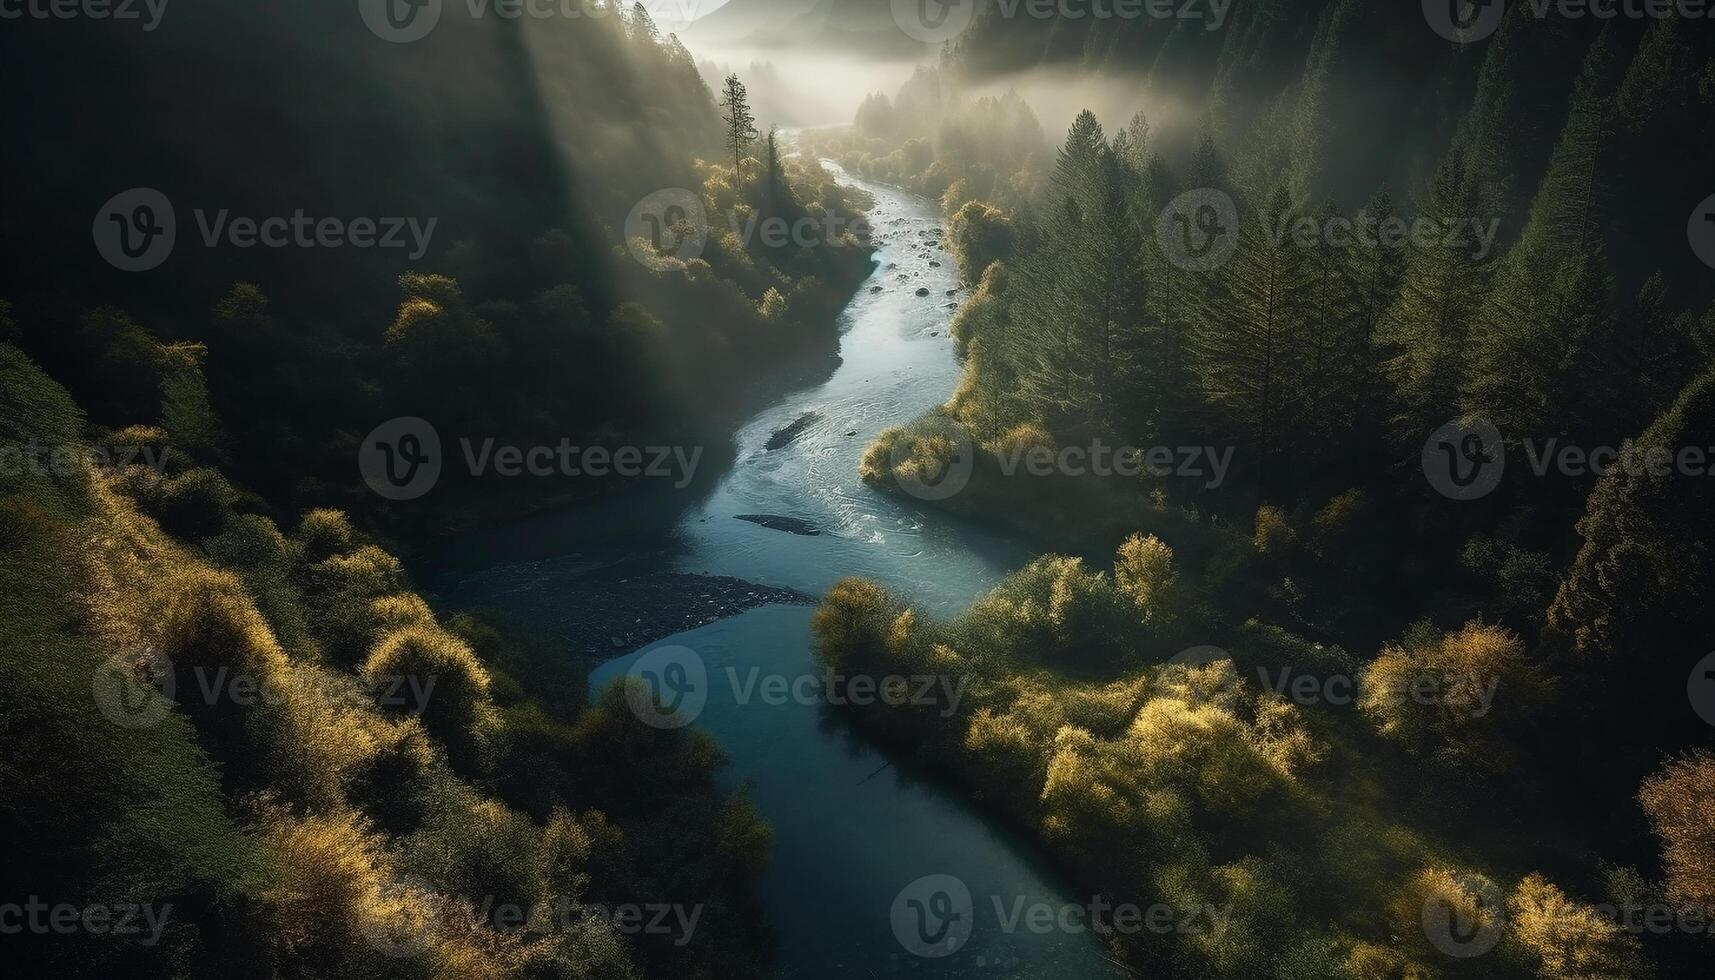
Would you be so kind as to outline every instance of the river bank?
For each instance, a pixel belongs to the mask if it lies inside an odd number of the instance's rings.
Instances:
[[[779,942],[780,978],[863,978],[907,972],[930,977],[1100,977],[1113,972],[1093,935],[1009,930],[986,914],[996,904],[1079,905],[1029,844],[978,813],[955,793],[899,767],[815,696],[763,699],[757,690],[816,691],[801,679],[821,676],[811,654],[809,598],[846,576],[870,577],[911,593],[934,611],[960,610],[1032,556],[1031,546],[1015,537],[878,493],[857,478],[861,452],[880,431],[920,416],[950,397],[959,376],[943,297],[957,285],[946,253],[928,243],[942,219],[933,203],[840,174],[872,195],[878,267],[842,315],[840,363],[828,376],[796,386],[738,428],[733,462],[714,486],[666,503],[606,501],[596,511],[538,516],[515,526],[462,539],[429,573],[457,604],[496,607],[561,642],[571,657],[636,644],[590,673],[592,692],[632,671],[644,655],[670,649],[709,679],[694,724],[711,734],[729,761],[728,780],[745,788],[776,834],[770,864],[759,882],[760,897]],[[937,875],[964,882],[984,920],[954,956],[920,956],[894,906]],[[710,615],[714,619],[651,641],[660,629]],[[784,525],[816,527],[815,535],[779,529]],[[773,527],[740,517],[769,516]]]

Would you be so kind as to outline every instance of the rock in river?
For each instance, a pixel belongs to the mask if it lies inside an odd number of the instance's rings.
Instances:
[[[813,523],[800,519],[776,515],[748,514],[734,515],[737,519],[747,521],[768,528],[806,536],[818,536],[821,532],[819,527]]]
[[[812,411],[803,414],[787,426],[773,433],[765,445],[765,451],[774,451],[787,445],[797,438],[803,431],[822,417],[818,412]]]

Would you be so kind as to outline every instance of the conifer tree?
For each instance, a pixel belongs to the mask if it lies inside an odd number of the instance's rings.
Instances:
[[[1236,435],[1255,448],[1265,461],[1286,446],[1292,404],[1304,379],[1308,294],[1305,257],[1300,250],[1271,236],[1270,230],[1289,226],[1292,208],[1284,186],[1276,190],[1265,213],[1242,221],[1235,253],[1207,296],[1199,299],[1195,340],[1196,370],[1206,397],[1225,414]]]
[[[772,214],[778,213],[783,197],[782,171],[778,143],[778,126],[771,125],[764,139],[765,194],[768,211]]]
[[[734,161],[734,189],[742,186],[742,159],[745,151],[758,137],[754,116],[749,106],[746,88],[735,73],[728,76],[724,81],[723,96],[720,106],[724,110],[722,117],[726,124],[726,144],[732,153]]]
[[[1487,271],[1474,257],[1470,245],[1444,233],[1420,238],[1413,236],[1407,251],[1406,270],[1398,297],[1384,320],[1383,339],[1398,351],[1387,364],[1398,398],[1400,435],[1409,441],[1458,413],[1458,391],[1466,373],[1472,324],[1486,289]],[[1440,229],[1467,226],[1477,213],[1471,187],[1465,182],[1463,156],[1456,151],[1439,169],[1419,217]]]

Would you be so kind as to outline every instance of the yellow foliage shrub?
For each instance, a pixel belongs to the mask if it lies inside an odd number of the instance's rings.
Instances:
[[[303,515],[294,536],[303,549],[305,558],[309,562],[319,562],[340,554],[344,554],[355,549],[358,543],[357,534],[345,513],[337,509],[312,509]]]
[[[1559,888],[1535,872],[1519,882],[1508,900],[1508,933],[1538,964],[1538,974],[1546,980],[1599,980],[1646,975],[1637,939],[1623,930],[1618,922],[1604,918],[1593,909],[1570,901]]]
[[[1276,506],[1264,504],[1256,511],[1253,544],[1258,552],[1264,554],[1280,554],[1290,548],[1296,541],[1296,534],[1287,522],[1284,512]]]
[[[1115,582],[1120,592],[1130,598],[1147,619],[1162,614],[1160,609],[1170,604],[1176,580],[1172,549],[1158,538],[1134,533],[1123,541],[1117,550],[1114,566]]]
[[[879,584],[859,578],[847,578],[836,582],[826,595],[812,618],[812,630],[823,663],[836,669],[854,666],[859,670],[870,658],[878,655],[888,606],[887,594]]]
[[[491,714],[489,673],[465,643],[439,627],[409,626],[386,635],[375,647],[361,668],[361,675],[371,690],[384,697],[391,693],[395,702],[389,707],[420,711],[426,729],[453,750],[467,752],[475,748],[482,736],[481,729]]]
[[[873,484],[884,482],[892,478],[892,458],[897,441],[904,436],[904,430],[899,427],[891,427],[882,431],[866,450],[860,462],[859,471],[860,478],[866,483]]]
[[[1541,685],[1533,668],[1527,663],[1522,643],[1516,635],[1501,627],[1473,621],[1456,632],[1437,637],[1421,626],[1413,628],[1402,642],[1385,647],[1365,671],[1358,705],[1385,737],[1393,738],[1415,752],[1431,747],[1483,769],[1504,763],[1499,739],[1494,735],[1497,699],[1504,695],[1510,712],[1528,711],[1541,695]]]
[[[1035,423],[1022,423],[1011,428],[987,444],[985,448],[995,455],[1004,458],[1021,458],[1035,449],[1055,450],[1055,444],[1051,435],[1041,426]]]
[[[1663,846],[1663,860],[1667,873],[1668,894],[1674,901],[1715,910],[1715,754],[1700,750],[1671,761],[1642,785],[1638,798]]]

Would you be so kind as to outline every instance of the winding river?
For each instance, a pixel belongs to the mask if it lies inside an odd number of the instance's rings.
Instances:
[[[807,605],[765,605],[675,635],[607,662],[591,674],[592,691],[623,675],[638,658],[665,647],[689,648],[707,669],[707,700],[695,721],[714,736],[731,760],[724,778],[749,784],[752,799],[777,833],[770,865],[758,885],[779,944],[779,976],[796,979],[895,976],[1027,978],[1119,976],[1093,937],[1076,931],[1031,929],[1016,913],[1040,903],[1058,909],[1086,902],[1065,890],[1028,847],[943,789],[900,771],[821,704],[762,697],[750,678],[815,676]],[[493,605],[551,625],[554,602],[593,566],[624,560],[626,567],[721,575],[817,595],[844,575],[865,576],[901,591],[938,616],[956,612],[1032,556],[1020,543],[869,489],[856,476],[863,449],[880,430],[912,419],[949,398],[959,374],[947,328],[958,287],[952,258],[938,246],[940,217],[933,205],[910,194],[839,173],[872,194],[877,268],[843,312],[841,362],[829,377],[787,395],[748,421],[737,434],[738,459],[708,495],[643,545],[638,534],[609,534],[607,547],[589,543],[591,525],[635,528],[613,515],[559,515],[533,521],[491,550],[489,559],[455,574],[442,577],[441,592],[456,603]],[[969,908],[968,939],[948,956],[907,946],[934,937]],[[921,878],[951,875],[970,890],[970,905],[948,908]],[[813,523],[822,533],[809,537],[734,518],[740,515],[779,515]],[[768,451],[770,437],[815,412],[790,443]],[[578,540],[578,548],[542,544]]]

